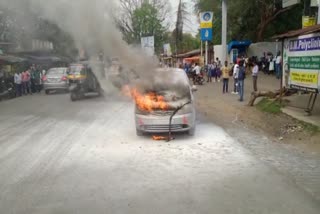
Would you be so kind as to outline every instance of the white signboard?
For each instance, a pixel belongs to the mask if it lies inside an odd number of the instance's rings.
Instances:
[[[152,56],[154,55],[154,47],[155,43],[154,40],[154,36],[149,36],[151,37],[142,37],[141,40],[141,46],[143,50],[144,50],[147,55]]]
[[[319,2],[318,1],[320,0],[311,0],[311,5],[309,6],[314,7],[318,7]]]
[[[164,55],[168,56],[172,56],[172,53],[170,44],[164,44]]]
[[[284,41],[284,52],[283,69],[285,74],[285,78],[287,77],[289,87],[301,90],[312,92],[319,93],[320,89],[320,33],[315,34],[311,34],[293,38],[289,38]]]
[[[301,0],[283,0],[282,3],[283,8],[285,8],[296,4],[300,3]]]
[[[206,29],[211,28],[214,26],[212,25],[213,19],[213,12],[209,11],[205,12],[200,13],[200,27],[201,29],[205,28]]]

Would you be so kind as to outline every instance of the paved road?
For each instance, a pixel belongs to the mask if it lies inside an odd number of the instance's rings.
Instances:
[[[132,104],[119,100],[90,99],[74,103],[70,102],[67,95],[60,94],[49,96],[39,95],[31,96],[0,103],[0,213],[113,213],[211,213],[267,213],[279,213],[316,214],[320,213],[320,205],[288,178],[268,166],[239,143],[226,134],[224,130],[213,124],[199,122],[196,137],[178,136],[173,143],[155,142],[148,137],[135,137]]]

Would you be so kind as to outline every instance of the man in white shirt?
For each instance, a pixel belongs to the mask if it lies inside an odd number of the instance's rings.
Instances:
[[[20,73],[16,72],[14,76],[14,81],[15,85],[16,95],[17,97],[22,95],[22,78]]]
[[[237,64],[235,64],[233,70],[234,87],[234,92],[233,90],[232,94],[238,94],[238,79],[239,69],[239,65]]]
[[[199,67],[198,63],[194,64],[196,65],[194,69],[195,73],[197,76],[200,75],[200,65]]]
[[[254,66],[252,72],[253,84],[253,88],[256,93],[257,89],[257,83],[259,68],[256,62],[254,60],[253,64]]]
[[[282,60],[281,54],[280,50],[277,54],[276,61],[276,75],[277,79],[281,79],[280,78],[282,74],[282,70],[281,68]]]

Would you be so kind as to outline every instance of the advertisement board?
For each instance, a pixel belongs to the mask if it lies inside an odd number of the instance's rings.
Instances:
[[[170,56],[168,57],[172,56],[171,46],[168,42],[168,44],[164,44],[163,46],[164,48],[164,55],[166,56]]]
[[[204,41],[212,41],[213,37],[213,30],[211,29],[201,29],[200,32],[201,36],[201,40]]]
[[[289,38],[284,41],[284,54],[283,67],[285,78],[287,78],[289,87],[305,91],[319,93],[320,89],[320,34],[318,33],[316,34],[310,34],[298,37],[293,38]]]
[[[289,7],[296,4],[300,3],[300,0],[282,0],[282,4],[283,8]]]
[[[154,54],[154,47],[155,43],[154,40],[154,36],[151,36],[147,37],[142,37],[141,40],[141,46],[142,48],[148,56],[153,56]]]
[[[212,41],[213,37],[213,12],[207,11],[208,12],[204,12],[200,13],[200,32],[201,40],[204,41]]]
[[[204,12],[200,13],[200,28],[212,28],[213,26],[213,12],[207,11],[208,12]]]

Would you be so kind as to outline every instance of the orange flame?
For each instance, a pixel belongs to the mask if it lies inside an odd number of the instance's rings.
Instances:
[[[153,92],[145,93],[147,94],[142,94],[136,89],[130,89],[130,87],[129,86],[125,86],[122,90],[123,94],[124,94],[133,98],[136,104],[140,110],[144,111],[151,112],[157,109],[166,110],[168,110],[169,106],[167,102],[165,101],[164,97]]]
[[[152,139],[156,141],[165,140],[167,140],[167,137],[161,136],[152,136]]]

